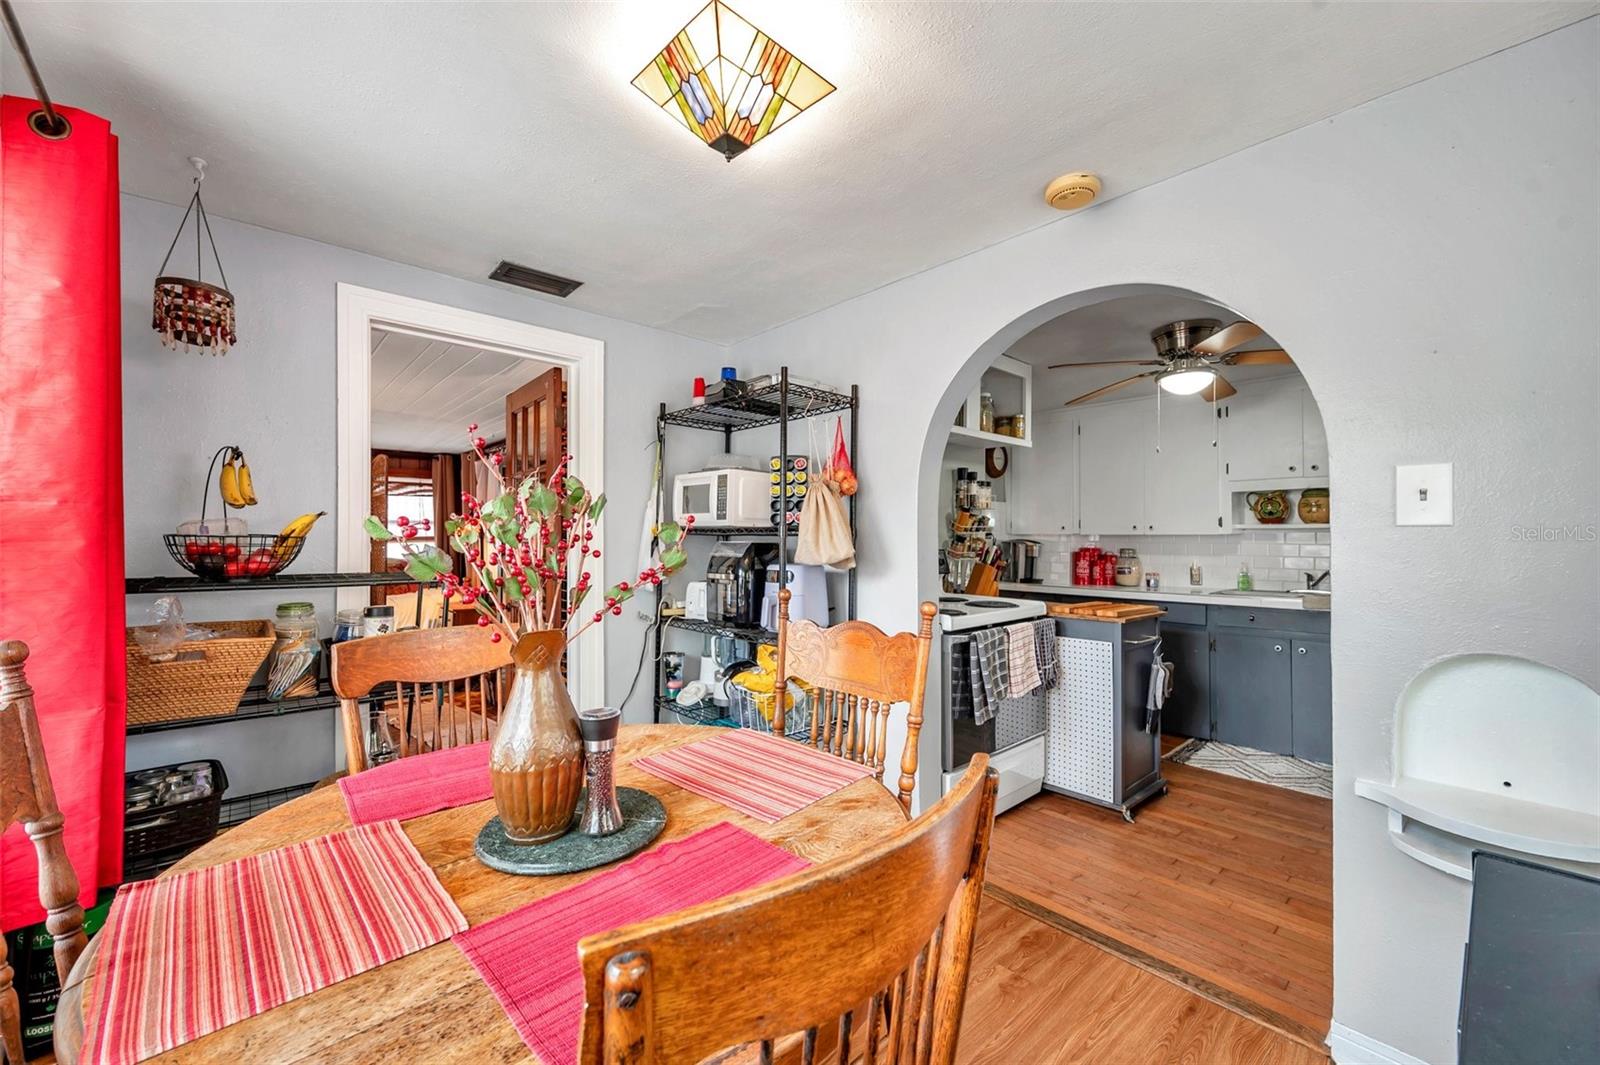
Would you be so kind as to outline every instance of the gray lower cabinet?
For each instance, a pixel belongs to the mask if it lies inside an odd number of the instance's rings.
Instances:
[[[1331,668],[1330,645],[1327,641],[1294,639],[1292,643],[1291,670],[1292,752],[1295,757],[1326,763],[1332,761],[1331,730]]]
[[[1204,624],[1198,626],[1169,624],[1164,619],[1160,626],[1163,656],[1174,664],[1174,690],[1162,709],[1162,733],[1206,739],[1211,738],[1211,684],[1209,634]]]
[[[1293,752],[1292,701],[1292,642],[1288,637],[1224,631],[1214,633],[1211,660],[1212,674],[1227,681],[1213,687],[1214,740],[1284,754]]]

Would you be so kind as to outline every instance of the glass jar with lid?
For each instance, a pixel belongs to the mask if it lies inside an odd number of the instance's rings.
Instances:
[[[274,622],[276,641],[268,656],[266,694],[268,699],[275,701],[305,697],[316,694],[321,645],[318,639],[318,622],[313,604],[306,602],[282,603],[276,608]]]
[[[1124,547],[1119,550],[1115,570],[1115,582],[1117,586],[1138,588],[1142,583],[1142,564],[1134,547]]]
[[[988,392],[982,392],[980,396],[980,423],[979,428],[981,432],[995,433],[995,408],[992,394]]]

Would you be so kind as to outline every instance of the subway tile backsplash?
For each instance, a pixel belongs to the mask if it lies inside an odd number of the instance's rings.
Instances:
[[[1163,588],[1178,590],[1188,587],[1190,562],[1200,563],[1205,588],[1234,587],[1241,564],[1247,565],[1257,589],[1284,590],[1305,587],[1305,573],[1319,574],[1332,568],[1330,533],[1325,529],[1292,528],[1279,530],[1254,530],[1219,536],[1150,536],[1102,537],[1095,541],[1086,536],[1042,537],[1038,575],[1049,584],[1071,584],[1071,551],[1091,543],[1112,551],[1131,546],[1137,550],[1145,573],[1159,572]],[[1332,588],[1331,576],[1321,587]]]

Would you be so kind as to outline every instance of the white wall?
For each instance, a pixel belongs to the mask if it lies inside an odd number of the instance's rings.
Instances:
[[[1326,418],[1339,518],[1331,534],[1343,566],[1333,626],[1335,781],[1335,1018],[1356,1031],[1429,1061],[1451,1061],[1468,886],[1404,857],[1387,842],[1382,808],[1352,796],[1351,780],[1390,772],[1392,704],[1405,681],[1435,657],[1477,649],[1523,654],[1600,683],[1600,568],[1591,531],[1597,523],[1597,405],[1597,122],[1600,22],[1592,19],[769,332],[733,349],[740,363],[789,363],[808,375],[861,383],[862,615],[886,627],[910,628],[919,597],[934,593],[938,474],[947,428],[960,399],[1001,348],[1047,318],[1112,293],[1091,290],[1150,283],[1201,293],[1255,320],[1294,354]],[[1454,461],[1457,523],[1451,528],[1395,528],[1392,513],[1395,463]],[[1516,529],[1536,525],[1578,527],[1580,536],[1529,542]],[[923,764],[934,764],[940,740],[934,728],[924,734]]]
[[[606,345],[606,515],[610,580],[632,577],[651,467],[656,406],[660,400],[687,403],[692,376],[714,377],[724,361],[720,347],[586,312],[504,286],[469,282],[302,238],[213,217],[211,225],[237,303],[239,344],[225,356],[168,350],[150,327],[151,285],[183,211],[158,202],[125,195],[122,199],[125,518],[128,574],[178,573],[160,538],[197,512],[210,455],[224,443],[239,443],[249,458],[261,504],[245,513],[253,531],[275,532],[293,516],[315,508],[330,511],[310,536],[295,568],[303,573],[335,569],[335,288],[341,281],[602,339]],[[130,739],[129,767],[212,753],[227,762],[235,794],[312,780],[332,770],[332,715],[309,714],[299,721],[239,723]],[[633,612],[606,621],[607,701],[621,700],[634,673],[646,627]],[[182,597],[188,617],[203,619],[268,617],[284,593],[209,592]],[[629,708],[628,720],[649,720],[649,665]],[[316,603],[326,631],[332,627],[333,593],[295,593]],[[128,602],[129,623],[142,622],[151,597],[134,596]],[[515,249],[484,248],[485,268]],[[192,258],[185,265],[181,242],[174,269],[192,269]]]

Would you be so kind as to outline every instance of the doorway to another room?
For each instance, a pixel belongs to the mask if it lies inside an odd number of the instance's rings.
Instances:
[[[361,526],[369,513],[390,524],[399,517],[430,519],[437,546],[451,554],[443,529],[449,514],[460,511],[463,491],[483,501],[498,493],[498,484],[474,443],[480,438],[508,481],[549,474],[568,453],[574,474],[597,485],[603,471],[603,343],[594,339],[343,284],[339,288],[339,567],[341,571],[402,571],[406,561],[393,544],[373,544]],[[403,585],[340,591],[340,610],[387,603],[394,606],[396,627],[428,627],[476,620],[444,600],[438,588]],[[584,640],[569,651],[568,674],[573,698],[581,704],[604,700],[604,642]]]

